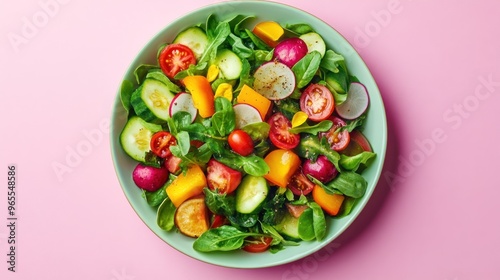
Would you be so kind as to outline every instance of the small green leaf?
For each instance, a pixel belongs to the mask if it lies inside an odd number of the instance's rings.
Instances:
[[[310,83],[312,79],[317,73],[320,66],[321,60],[321,54],[317,51],[312,51],[306,55],[301,59],[291,68],[294,73],[296,78],[296,84],[298,88],[302,88]]]
[[[312,126],[308,125],[310,124],[305,123],[297,127],[289,129],[288,131],[295,134],[302,133],[306,133],[316,135],[320,132],[325,132],[329,130],[333,125],[333,122],[329,120],[324,120]]]
[[[339,162],[342,167],[347,170],[356,171],[357,171],[361,164],[365,164],[366,165],[369,160],[376,156],[376,154],[372,152],[365,151],[363,152],[353,156],[347,156],[342,154]]]
[[[169,198],[168,197],[164,199],[164,200],[159,207],[157,211],[157,219],[156,221],[158,226],[162,229],[168,231],[172,230],[174,227],[174,219],[176,208]]]

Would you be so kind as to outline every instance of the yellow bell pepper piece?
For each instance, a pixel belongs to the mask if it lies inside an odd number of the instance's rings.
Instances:
[[[197,75],[184,77],[181,82],[185,85],[186,89],[191,93],[193,100],[194,105],[198,110],[201,117],[206,118],[210,117],[214,114],[215,110],[214,101],[214,94],[212,89],[210,83],[205,76]]]
[[[218,76],[220,71],[218,67],[218,66],[211,64],[213,65],[210,65],[207,72],[207,76],[206,76],[208,81],[211,82],[215,80]]]
[[[291,151],[282,149],[278,149],[269,153],[264,159],[264,160],[268,165],[270,169],[269,173],[263,177],[273,184],[284,188],[286,187],[290,179],[297,169],[300,167],[301,161],[298,155]]]
[[[185,174],[181,173],[166,189],[166,193],[176,208],[185,201],[190,198],[203,193],[203,188],[207,186],[206,176],[201,168],[197,165],[193,165],[189,167]]]
[[[261,39],[267,44],[272,47],[275,47],[280,39],[284,34],[284,30],[281,26],[281,25],[274,21],[262,21],[264,22],[260,22],[254,26],[253,30],[252,30],[255,35]]]
[[[264,121],[271,105],[271,101],[257,92],[249,86],[245,84],[238,95],[237,99],[237,103],[243,103],[248,104],[256,108],[259,112]]]
[[[228,83],[222,83],[217,87],[214,98],[220,97],[218,96],[224,97],[230,101],[231,102],[232,102],[233,96],[233,92],[232,85]]]
[[[340,209],[345,198],[343,194],[328,194],[321,186],[315,185],[312,192],[312,196],[314,201],[328,214],[333,216],[337,215]]]
[[[308,116],[305,112],[301,111],[298,111],[298,112],[293,115],[291,123],[292,123],[292,128],[298,127],[299,126],[306,122],[307,118],[308,120]]]

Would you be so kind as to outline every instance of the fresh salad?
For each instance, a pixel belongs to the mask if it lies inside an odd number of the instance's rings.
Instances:
[[[322,36],[306,23],[281,24],[274,21],[264,21],[253,15],[239,15],[222,19],[210,14],[204,23],[188,27],[158,49],[156,64],[140,64],[135,70],[135,80],[123,80],[120,98],[129,116],[119,138],[122,148],[137,164],[131,175],[137,187],[141,189],[146,203],[157,210],[157,226],[166,231],[175,231],[193,238],[193,249],[202,252],[241,250],[252,252],[276,252],[290,246],[297,246],[303,241],[321,241],[327,234],[327,224],[349,214],[356,203],[366,193],[367,183],[361,173],[376,155],[362,132],[369,105],[369,96],[362,82],[349,73],[344,57],[325,44]]]

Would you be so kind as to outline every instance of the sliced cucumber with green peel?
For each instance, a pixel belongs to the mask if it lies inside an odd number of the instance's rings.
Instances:
[[[290,213],[286,212],[286,213],[281,221],[276,225],[274,227],[279,233],[287,236],[292,238],[296,240],[301,240],[301,237],[299,233],[299,218],[297,218],[293,217]]]
[[[269,187],[265,178],[256,176],[246,175],[242,180],[240,184],[237,188],[235,197],[236,203],[235,207],[237,212],[245,214],[249,214],[258,211],[261,207],[267,196],[269,192]]]
[[[234,80],[239,78],[243,68],[243,64],[240,58],[237,54],[232,51],[228,49],[223,49],[218,51],[215,59],[212,63],[218,67],[223,79],[224,78],[230,80]]]
[[[125,153],[135,160],[141,162],[145,162],[145,156],[146,152],[150,151],[150,143],[152,135],[157,132],[163,129],[160,125],[149,123],[137,116],[132,116],[127,122],[125,126],[120,135],[120,143]]]
[[[301,39],[305,42],[308,48],[308,52],[311,52],[315,50],[319,52],[322,58],[325,54],[326,50],[326,45],[323,39],[318,33],[314,32],[310,32],[299,36],[300,40]]]
[[[136,114],[147,122],[158,123],[165,122],[169,117],[169,110],[170,104],[175,95],[170,91],[169,87],[160,81],[148,77],[134,92],[131,97],[131,101],[130,102]]]
[[[197,60],[201,58],[207,47],[209,43],[208,37],[203,29],[194,25],[193,27],[188,28],[178,34],[176,38],[174,39],[173,43],[177,43],[182,44],[190,48],[194,53]]]

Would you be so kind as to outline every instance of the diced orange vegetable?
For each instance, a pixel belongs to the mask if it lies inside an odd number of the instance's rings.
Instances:
[[[321,186],[315,185],[312,192],[312,196],[314,201],[319,205],[320,205],[323,210],[330,215],[334,216],[338,214],[345,198],[343,194],[328,194]]]
[[[193,99],[194,106],[198,109],[200,116],[204,118],[210,117],[214,114],[215,110],[214,103],[214,94],[212,89],[210,83],[205,76],[196,75],[194,76],[189,76],[185,77],[182,81],[186,88],[191,94]]]
[[[185,200],[177,209],[174,218],[175,225],[176,225],[180,232],[190,237],[199,237],[203,233],[209,229],[209,212],[208,208],[205,203],[205,199],[203,195]]]
[[[263,120],[265,119],[270,107],[271,107],[271,101],[257,92],[249,86],[245,84],[242,88],[237,98],[237,103],[243,103],[248,104],[256,108],[259,112]]]
[[[272,47],[276,46],[279,40],[284,34],[284,30],[281,26],[281,25],[276,22],[272,21],[262,21],[264,22],[259,22],[252,30],[255,35],[261,39],[267,44]]]
[[[289,150],[278,149],[269,153],[264,159],[264,160],[268,165],[270,169],[269,173],[263,177],[273,184],[284,188],[287,186],[288,182],[297,169],[300,167],[301,162],[299,157],[293,152]]]
[[[206,176],[202,170],[198,165],[193,165],[189,167],[185,174],[181,173],[166,189],[167,194],[173,204],[177,207],[181,204],[186,200],[190,198],[203,193],[203,188],[207,186]]]

